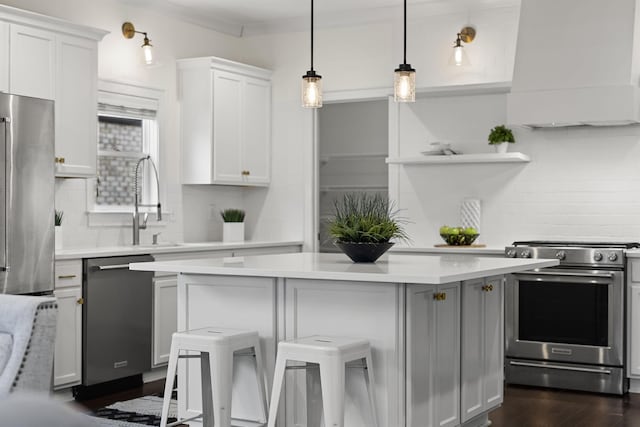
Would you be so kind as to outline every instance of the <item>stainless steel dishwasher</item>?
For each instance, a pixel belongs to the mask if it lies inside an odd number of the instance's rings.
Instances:
[[[128,267],[128,263],[154,261],[153,257],[148,255],[84,259],[83,299],[83,324],[82,385],[89,386],[148,372],[151,368],[152,312],[152,272],[131,271]]]

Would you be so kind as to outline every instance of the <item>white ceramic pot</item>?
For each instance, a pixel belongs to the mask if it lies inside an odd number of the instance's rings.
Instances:
[[[244,241],[244,222],[223,222],[223,242],[239,242]]]
[[[62,249],[63,245],[63,235],[61,226],[56,226],[54,227],[54,231],[55,249],[57,250]]]
[[[509,143],[507,142],[502,142],[504,143],[496,144],[495,145],[494,144],[496,153],[502,154],[507,153]]]

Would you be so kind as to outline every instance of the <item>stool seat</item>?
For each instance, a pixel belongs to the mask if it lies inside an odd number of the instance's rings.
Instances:
[[[160,426],[167,427],[202,418],[202,427],[215,427],[227,427],[231,427],[231,416],[233,369],[234,352],[247,349],[252,350],[255,358],[256,379],[262,416],[257,422],[264,423],[267,417],[267,400],[262,355],[259,336],[257,332],[237,329],[209,327],[173,333],[170,353]],[[178,358],[200,358],[202,389],[202,414],[175,422],[171,424],[167,424],[169,405],[177,368]],[[183,351],[199,352],[200,356],[183,356],[179,354]]]
[[[344,420],[345,369],[347,363],[357,360],[362,360],[366,371],[365,380],[372,412],[372,427],[378,426],[374,393],[374,380],[370,345],[368,340],[356,338],[316,335],[279,342],[273,384],[268,423],[268,427],[275,427],[278,407],[283,384],[287,361],[292,361],[318,364],[320,369],[320,383],[323,403],[324,419],[325,426],[336,427],[344,427]]]

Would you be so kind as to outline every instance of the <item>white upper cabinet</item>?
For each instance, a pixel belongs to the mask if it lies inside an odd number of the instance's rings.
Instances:
[[[14,94],[46,99],[55,100],[56,58],[56,45],[55,34],[49,31],[15,24],[10,25],[10,47],[9,72],[10,92]]]
[[[211,184],[257,186],[268,186],[270,179],[271,114],[271,71],[218,58],[208,57],[182,60],[178,61],[181,108],[181,134],[184,184]]]
[[[92,40],[61,35],[57,39],[57,68],[55,116],[55,152],[58,159],[58,175],[67,174],[75,174],[79,176],[94,176],[96,171],[97,135],[97,43]]]
[[[13,94],[55,100],[55,157],[57,177],[90,177],[96,174],[97,127],[97,77],[98,43],[108,32],[21,10],[0,5],[0,90]]]

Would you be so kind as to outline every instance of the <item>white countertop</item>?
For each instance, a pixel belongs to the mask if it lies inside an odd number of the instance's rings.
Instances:
[[[247,241],[243,242],[234,242],[230,243],[216,242],[188,243],[161,243],[157,245],[124,246],[106,247],[80,248],[56,250],[55,255],[56,260],[117,256],[147,254],[172,253],[180,253],[204,251],[226,250],[289,246],[302,245],[302,241]]]
[[[625,251],[627,257],[632,258],[640,258],[640,249],[630,249]]]
[[[504,256],[505,246],[479,247],[464,246],[450,247],[402,247],[394,246],[388,251],[396,253],[417,253],[440,254],[455,254],[478,255],[497,255]]]
[[[131,270],[158,271],[193,274],[271,277],[400,283],[440,284],[532,269],[558,265],[560,261],[537,259],[517,259],[447,255],[419,255],[391,254],[383,256],[375,263],[354,263],[343,254],[307,253],[294,253],[296,254],[269,255],[214,259],[206,259],[141,263],[130,263]]]

